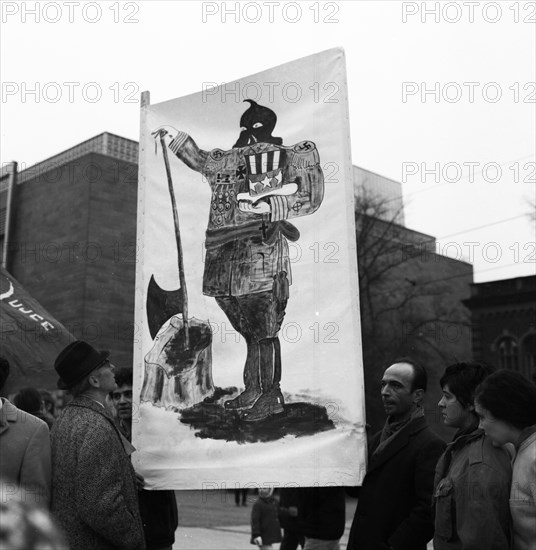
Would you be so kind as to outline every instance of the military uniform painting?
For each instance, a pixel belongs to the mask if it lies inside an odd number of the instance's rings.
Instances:
[[[187,166],[203,175],[212,191],[205,243],[206,253],[203,280],[203,293],[214,298],[237,332],[243,336],[248,347],[244,372],[245,391],[224,403],[225,409],[238,411],[243,421],[259,421],[284,411],[284,400],[280,389],[281,369],[281,350],[278,334],[284,318],[292,278],[288,242],[298,240],[300,231],[288,220],[313,214],[319,207],[323,199],[324,183],[318,151],[312,141],[302,141],[293,146],[283,146],[281,138],[271,136],[277,117],[272,110],[248,100],[250,105],[240,120],[241,134],[231,150],[216,149],[203,151],[187,133],[159,128],[157,134],[170,136],[169,149]]]

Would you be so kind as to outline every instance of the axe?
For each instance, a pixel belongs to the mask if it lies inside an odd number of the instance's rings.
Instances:
[[[164,138],[164,134],[160,133],[160,141],[162,149],[166,171],[169,191],[172,205],[175,233],[177,248],[179,277],[180,287],[176,290],[163,290],[156,282],[152,274],[148,288],[146,305],[149,329],[152,338],[154,338],[161,327],[170,317],[178,313],[182,313],[183,324],[184,328],[184,341],[185,349],[189,349],[188,302],[183,260],[183,256],[178,213],[174,191],[167,149]]]

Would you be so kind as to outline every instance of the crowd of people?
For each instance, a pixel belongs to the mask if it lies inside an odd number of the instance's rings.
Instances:
[[[381,383],[381,397],[387,418],[381,431],[368,437],[367,473],[360,487],[311,487],[278,489],[276,498],[273,487],[261,488],[251,511],[251,543],[268,550],[280,543],[280,550],[338,550],[345,527],[345,504],[347,495],[358,497],[347,546],[349,550],[425,550],[431,539],[435,550],[536,550],[536,385],[515,371],[494,369],[480,362],[461,362],[447,366],[440,380],[442,396],[438,404],[444,424],[455,431],[448,445],[429,428],[422,405],[428,385],[426,370],[410,358],[401,358],[385,369]],[[145,491],[143,477],[132,467],[132,369],[114,367],[107,352],[98,351],[86,342],[75,341],[62,351],[55,362],[59,388],[70,392],[72,399],[58,417],[51,393],[30,388],[21,389],[11,401],[0,399],[0,513],[0,548],[37,548],[89,550],[122,549],[171,550],[179,520],[174,491]],[[9,363],[0,357],[0,391],[9,375]]]

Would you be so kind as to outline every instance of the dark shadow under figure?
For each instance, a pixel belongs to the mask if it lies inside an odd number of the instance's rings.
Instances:
[[[218,401],[223,397],[235,393],[237,388],[216,388],[215,394],[202,402],[181,411],[180,422],[191,426],[196,432],[196,437],[234,441],[241,444],[248,443],[275,441],[291,434],[297,437],[309,436],[324,431],[335,429],[335,425],[329,417],[325,407],[308,403],[286,403],[284,412],[261,421],[253,423],[242,421],[238,413],[227,409]]]

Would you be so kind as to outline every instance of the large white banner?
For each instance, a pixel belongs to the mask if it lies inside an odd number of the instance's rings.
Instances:
[[[365,473],[365,425],[352,178],[344,51],[333,49],[184,97],[150,106],[146,93],[141,115],[136,311],[134,444],[137,449],[134,458],[149,487],[182,489],[229,488],[263,485],[357,485]]]

